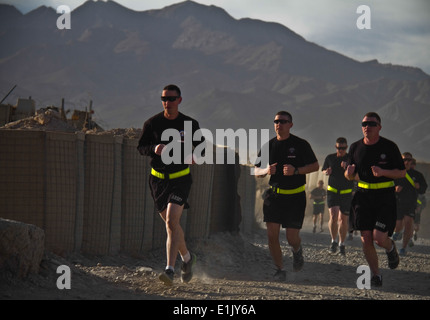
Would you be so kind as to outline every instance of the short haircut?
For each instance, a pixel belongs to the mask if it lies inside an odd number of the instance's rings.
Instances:
[[[338,139],[337,137],[336,143],[342,144],[344,144],[342,143],[347,144],[347,139],[343,137],[339,137]]]
[[[372,117],[377,119],[380,125],[381,123],[381,119],[379,115],[375,112],[369,112],[367,113],[366,113],[364,117]]]
[[[180,98],[181,96],[181,91],[179,87],[173,84],[171,84],[166,86],[163,88],[163,92],[164,90],[169,91],[176,91],[176,92]]]
[[[276,115],[287,116],[291,122],[293,121],[292,117],[290,113],[286,111],[280,111],[276,113]]]
[[[407,158],[412,159],[413,157],[411,153],[409,152],[405,152],[401,154],[403,155],[402,156],[406,157]]]

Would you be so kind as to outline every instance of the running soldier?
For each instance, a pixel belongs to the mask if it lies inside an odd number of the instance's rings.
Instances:
[[[406,173],[405,167],[398,147],[395,143],[379,135],[381,128],[381,120],[378,114],[374,112],[368,112],[362,120],[362,131],[364,138],[357,141],[350,146],[348,157],[348,165],[344,176],[350,180],[354,180],[357,174],[360,180],[352,201],[351,207],[354,212],[354,229],[360,230],[364,254],[372,273],[371,284],[375,286],[382,286],[382,276],[379,269],[378,258],[374,242],[380,247],[385,249],[387,254],[389,268],[394,269],[399,265],[399,256],[394,241],[389,238],[393,233],[396,222],[396,201],[394,180],[404,177]]]
[[[317,223],[318,216],[320,219],[320,232],[323,232],[323,219],[325,208],[325,202],[327,193],[325,189],[323,187],[324,183],[323,180],[319,180],[318,183],[317,187],[312,190],[309,196],[310,199],[313,200],[313,233],[316,233]]]
[[[268,159],[269,163],[256,163],[255,174],[260,177],[270,175],[269,184],[271,186],[266,195],[263,206],[264,221],[266,222],[269,247],[272,258],[277,269],[274,278],[281,281],[286,280],[286,272],[283,267],[283,259],[279,239],[280,230],[281,226],[286,229],[286,237],[288,244],[292,247],[293,257],[293,270],[298,271],[302,269],[304,262],[301,240],[299,234],[303,223],[306,205],[306,195],[305,190],[306,174],[319,170],[319,165],[316,157],[308,142],[290,133],[293,124],[291,114],[285,111],[280,111],[275,115],[274,124],[276,135],[260,149],[259,157],[265,152],[269,155]]]
[[[330,154],[325,159],[322,169],[329,177],[327,191],[327,200],[330,216],[328,224],[331,238],[330,252],[335,253],[338,246],[340,255],[345,255],[345,241],[347,236],[351,201],[354,182],[345,178],[345,173],[347,157],[347,140],[340,136],[336,141],[336,153]],[[339,243],[335,240],[339,237]]]
[[[193,274],[192,269],[197,257],[190,253],[186,245],[184,234],[180,224],[180,220],[183,210],[189,207],[187,202],[192,182],[188,160],[177,163],[173,162],[169,164],[164,163],[162,157],[163,151],[168,143],[175,142],[171,135],[169,141],[162,140],[162,133],[168,129],[176,129],[183,143],[185,135],[192,135],[200,128],[197,121],[179,112],[178,107],[182,100],[180,88],[175,85],[167,85],[162,92],[161,99],[164,110],[149,119],[144,123],[142,135],[137,148],[141,154],[151,157],[151,171],[149,182],[151,193],[157,210],[164,221],[167,233],[166,246],[167,265],[164,272],[158,278],[167,285],[173,285],[175,263],[179,252],[182,260],[181,277],[182,282],[189,282]],[[192,125],[192,132],[184,132],[186,121],[190,121]],[[191,155],[184,155],[184,148],[182,145],[182,160]],[[197,142],[192,141],[195,147]]]
[[[418,198],[418,194],[424,194],[427,188],[427,185],[422,175],[411,167],[413,158],[411,153],[405,151],[402,155],[407,172],[405,178],[398,179],[396,180],[397,206],[397,219],[395,231],[392,237],[394,241],[403,239],[402,246],[398,253],[401,255],[406,255],[406,248],[411,240],[413,235],[414,227],[414,222],[416,211]]]
[[[413,241],[417,240],[418,236],[418,232],[420,228],[420,226],[421,214],[424,209],[425,208],[427,203],[425,193],[425,191],[422,193],[418,193],[417,205],[414,222],[414,226]],[[427,190],[427,183],[424,176],[421,172],[417,171],[417,172],[420,176],[420,180],[422,181],[420,187],[424,190]],[[416,164],[416,160],[412,158],[411,167],[411,168],[415,170]],[[424,186],[425,183],[425,188]]]

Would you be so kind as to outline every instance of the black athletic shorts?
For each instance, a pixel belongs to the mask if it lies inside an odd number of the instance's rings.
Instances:
[[[322,204],[313,204],[313,215],[323,214],[325,209],[325,203],[320,203]]]
[[[281,224],[283,228],[288,228],[301,229],[305,215],[306,203],[306,192],[301,192],[296,194],[288,195],[278,194],[269,189],[266,194],[263,206],[264,222],[271,222]]]
[[[415,218],[415,213],[417,205],[416,206],[417,202],[415,201],[406,201],[401,199],[397,199],[397,220],[401,220],[405,217],[403,216],[408,216],[412,218]]]
[[[154,176],[150,174],[149,183],[152,197],[155,203],[156,208],[158,212],[164,211],[167,207],[168,203],[173,203],[177,204],[181,206],[184,205],[184,209],[190,208],[187,202],[191,187],[192,183],[192,179],[191,174],[178,178],[174,179],[161,179]]]
[[[352,193],[341,194],[339,193],[335,193],[329,190],[327,192],[327,202],[328,208],[331,208],[339,205],[341,213],[345,215],[349,215],[350,209],[351,207]]]
[[[366,190],[359,187],[352,200],[351,207],[353,219],[353,226],[354,230],[378,230],[382,232],[388,232],[388,236],[391,236],[394,230],[396,223],[396,206],[395,188],[388,188],[377,190]]]

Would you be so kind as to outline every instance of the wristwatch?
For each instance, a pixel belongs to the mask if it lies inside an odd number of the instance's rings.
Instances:
[[[296,167],[294,171],[294,175],[298,175],[299,173],[299,169]]]

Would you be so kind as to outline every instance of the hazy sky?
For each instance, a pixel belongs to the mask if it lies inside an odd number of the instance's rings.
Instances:
[[[430,0],[424,0],[254,0],[193,0],[204,5],[213,5],[223,8],[233,17],[237,19],[248,17],[261,20],[280,23],[302,36],[307,40],[360,61],[376,59],[383,63],[388,63],[419,67],[430,75]],[[86,1],[83,0],[0,0],[0,3],[7,3],[15,5],[21,12],[25,13],[38,7],[44,5],[56,8],[60,5],[68,5],[72,10]],[[116,2],[124,6],[137,11],[162,8],[175,3],[182,2],[182,0],[117,0]],[[361,5],[367,5],[370,9],[370,29],[358,29],[357,20],[363,13],[357,13],[357,8]],[[73,29],[73,12],[71,18]]]

